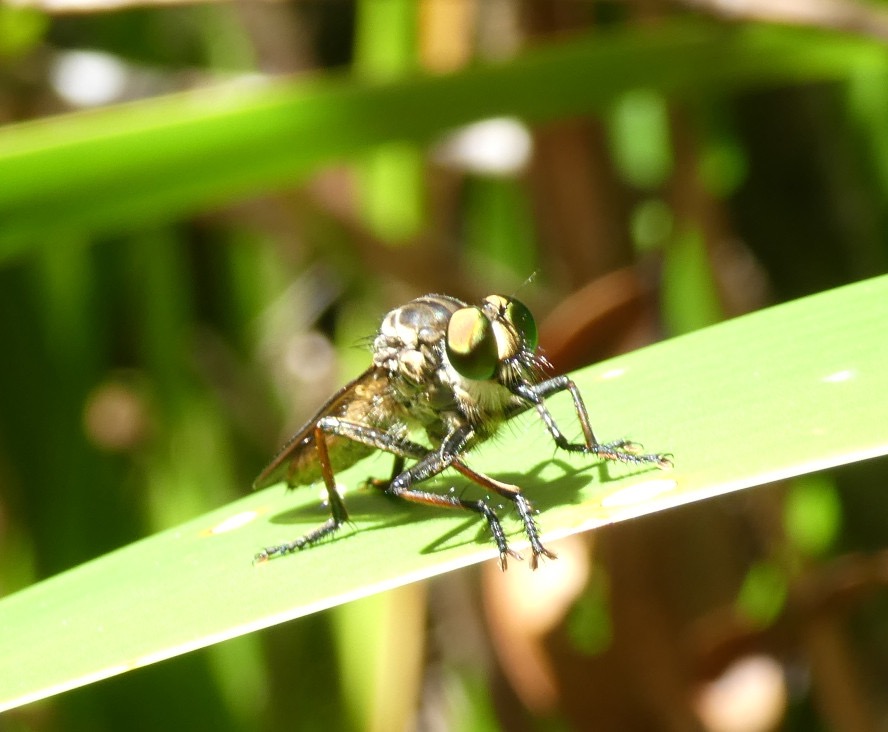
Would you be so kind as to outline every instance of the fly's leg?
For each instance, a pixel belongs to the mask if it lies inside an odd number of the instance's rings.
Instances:
[[[256,555],[256,561],[263,561],[273,556],[293,552],[307,547],[336,531],[348,518],[344,504],[336,489],[325,438],[326,434],[344,437],[395,455],[396,474],[388,481],[373,481],[372,483],[394,497],[420,504],[471,511],[484,517],[498,549],[501,568],[506,569],[508,555],[520,560],[521,556],[510,549],[499,518],[494,510],[483,500],[473,501],[416,489],[411,486],[436,476],[450,465],[480,485],[492,489],[513,501],[522,519],[534,553],[534,568],[540,555],[555,557],[540,543],[530,504],[517,487],[497,481],[472,470],[458,459],[475,435],[468,425],[454,430],[436,451],[431,451],[417,443],[395,437],[384,431],[332,417],[324,417],[314,428],[314,437],[322,474],[330,501],[331,516],[324,524],[306,535],[285,544],[267,547]],[[409,458],[418,461],[408,469],[403,471],[404,461]]]
[[[502,482],[484,474],[476,472],[461,461],[455,459],[450,465],[455,469],[471,480],[481,486],[495,491],[514,503],[524,525],[526,535],[531,546],[532,553],[531,568],[535,570],[538,566],[540,555],[553,559],[558,558],[555,554],[544,547],[541,542],[531,503],[522,493],[518,486]],[[506,570],[504,558],[501,554],[501,569]],[[513,552],[508,552],[516,556]]]
[[[403,470],[404,458],[419,459],[427,455],[429,451],[419,444],[396,438],[385,432],[361,425],[345,422],[333,417],[326,417],[318,421],[313,430],[313,436],[331,511],[330,518],[322,525],[301,537],[287,543],[264,548],[255,555],[254,561],[261,562],[277,555],[282,555],[303,549],[314,544],[338,530],[348,519],[348,514],[342,498],[336,489],[334,476],[325,437],[326,434],[342,436],[394,454],[395,458],[395,467],[400,474]],[[391,481],[382,481],[383,486],[390,485]]]
[[[593,433],[586,408],[578,388],[567,376],[558,376],[535,385],[520,385],[515,391],[532,404],[558,447],[566,451],[592,454],[604,459],[639,465],[652,464],[661,469],[666,469],[672,467],[671,455],[660,453],[644,454],[640,444],[625,440],[620,440],[608,443],[600,443]],[[584,436],[584,443],[571,443],[561,432],[544,402],[545,398],[565,390],[570,393]]]
[[[348,514],[343,501],[336,488],[325,437],[320,421],[314,428],[313,433],[317,453],[325,486],[327,492],[331,515],[325,523],[300,538],[284,544],[267,547],[260,551],[255,557],[254,561],[264,561],[275,555],[290,553],[304,548],[317,542],[336,531],[340,526],[348,520]]]
[[[372,487],[380,490],[385,491],[396,477],[404,471],[405,460],[404,456],[396,455],[393,464],[391,473],[389,479],[369,478],[364,481],[363,485]]]
[[[403,487],[396,485],[397,478],[386,492],[393,496],[410,502],[437,507],[466,510],[479,514],[485,518],[499,553],[500,559],[500,566],[504,571],[507,567],[507,557],[511,556],[519,560],[521,556],[509,548],[507,540],[499,518],[493,509],[483,500],[465,500],[452,495],[443,495],[432,492]]]
[[[413,484],[427,480],[440,473],[450,465],[480,485],[490,488],[515,500],[512,496],[518,492],[517,488],[494,480],[473,471],[456,457],[465,447],[472,435],[471,431],[467,429],[455,431],[442,445],[438,451],[433,452],[409,442],[411,453],[405,456],[415,458],[419,461],[408,471],[404,471],[405,455],[396,454],[391,478],[387,480],[369,480],[369,484],[382,490],[389,495],[411,502],[438,507],[468,510],[479,514],[485,518],[500,554],[501,569],[506,569],[508,555],[520,560],[521,556],[510,549],[500,521],[494,510],[483,500],[473,501],[411,488]],[[517,504],[527,527],[529,521],[528,535],[534,548],[534,568],[536,565],[537,545],[542,553],[555,557],[540,545],[528,502],[519,494]]]
[[[451,466],[481,485],[498,491],[514,500],[513,496],[517,495],[521,501],[515,501],[521,513],[522,502],[526,508],[525,513],[533,528],[528,530],[528,536],[532,534],[541,551],[548,554],[540,544],[527,501],[519,492],[511,492],[507,488],[516,488],[486,477],[470,469],[458,459],[474,435],[470,427],[464,426],[453,431],[444,441],[438,451],[430,451],[415,464],[392,480],[386,490],[388,494],[411,502],[440,507],[467,510],[477,513],[485,518],[499,553],[501,569],[506,570],[508,556],[521,560],[521,556],[509,548],[505,533],[496,512],[483,500],[471,501],[451,495],[445,495],[414,489],[412,485],[429,479]],[[537,554],[535,546],[534,551],[534,567]],[[505,493],[499,488],[506,488]]]

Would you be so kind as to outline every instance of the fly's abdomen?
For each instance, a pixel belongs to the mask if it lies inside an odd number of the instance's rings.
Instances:
[[[347,423],[387,431],[394,428],[399,429],[398,404],[392,401],[387,374],[381,370],[372,368],[341,389],[296,433],[254,482],[254,489],[261,489],[283,481],[290,487],[310,484],[323,478],[320,456],[316,442],[317,426],[324,417],[335,417]],[[355,440],[325,431],[321,432],[333,472],[346,469],[373,453],[375,448]]]
[[[309,437],[306,442],[294,451],[286,465],[285,474],[279,477],[291,488],[311,484],[323,478],[314,437]],[[347,469],[373,453],[376,449],[344,437],[328,434],[324,436],[332,470],[334,474]]]

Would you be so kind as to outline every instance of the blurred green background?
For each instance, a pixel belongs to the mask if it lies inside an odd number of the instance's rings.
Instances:
[[[389,308],[431,290],[473,299],[492,292],[519,293],[542,321],[541,345],[559,372],[759,308],[886,272],[888,251],[888,4],[841,2],[821,17],[819,3],[787,3],[780,18],[763,3],[685,3],[573,0],[295,0],[277,3],[0,5],[0,593],[4,595],[242,495],[284,437],[368,361],[364,340]],[[473,568],[241,638],[4,714],[1,729],[672,730],[875,730],[888,719],[888,641],[886,461],[880,459],[631,521],[555,547],[561,558],[535,574]]]

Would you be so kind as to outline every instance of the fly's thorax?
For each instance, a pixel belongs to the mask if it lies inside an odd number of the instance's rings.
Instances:
[[[387,371],[391,377],[421,388],[432,386],[436,372],[441,365],[446,328],[452,313],[465,305],[455,298],[439,295],[427,295],[388,312],[373,343],[373,357],[374,365]]]
[[[503,385],[496,380],[485,380],[481,381],[463,378],[448,366],[450,383],[457,410],[483,440],[495,433],[519,398]]]

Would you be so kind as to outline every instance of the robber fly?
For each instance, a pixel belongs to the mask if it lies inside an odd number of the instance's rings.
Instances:
[[[505,570],[508,556],[522,558],[509,548],[499,517],[487,502],[423,490],[417,486],[451,467],[477,484],[513,502],[532,550],[532,568],[536,568],[540,556],[555,557],[541,542],[532,507],[518,486],[505,483],[475,471],[464,461],[467,453],[493,436],[504,422],[533,407],[559,449],[592,455],[602,459],[665,468],[672,464],[667,454],[643,454],[639,445],[623,440],[601,444],[593,434],[583,400],[575,384],[565,375],[544,379],[545,360],[537,353],[537,329],[529,308],[514,298],[498,295],[488,296],[474,306],[449,296],[429,294],[387,313],[372,344],[373,366],[337,392],[289,441],[253,483],[256,490],[283,481],[291,488],[324,480],[331,516],[319,527],[292,542],[265,548],[255,556],[260,561],[307,547],[334,533],[349,517],[333,475],[380,449],[395,456],[390,479],[368,481],[391,496],[417,503],[473,511],[485,519],[499,552],[501,567]],[[543,401],[562,390],[570,393],[583,435],[582,443],[572,443],[564,436]],[[430,447],[407,438],[415,430],[425,431]]]

